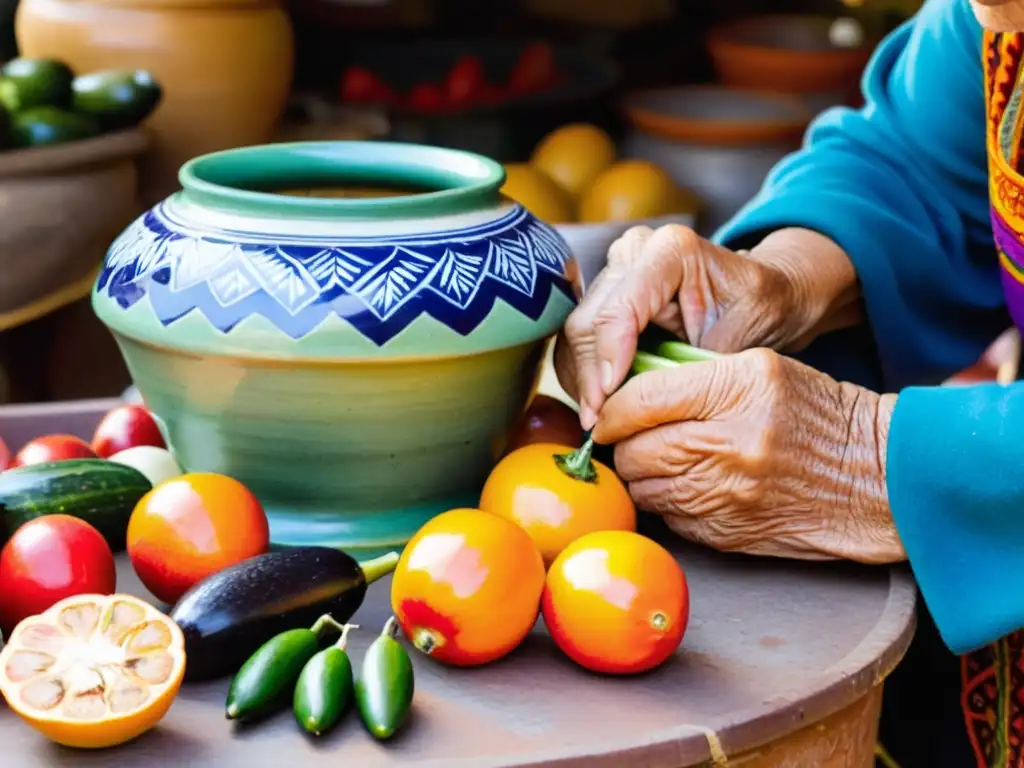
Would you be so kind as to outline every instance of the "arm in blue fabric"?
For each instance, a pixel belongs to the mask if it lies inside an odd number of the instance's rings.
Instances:
[[[888,392],[912,384],[933,383],[975,362],[987,344],[1008,326],[988,216],[985,141],[985,111],[980,28],[965,0],[929,0],[915,19],[892,34],[878,49],[864,78],[866,105],[862,110],[837,109],[824,114],[812,126],[803,149],[777,166],[756,198],[714,238],[721,243],[735,242],[755,234],[794,225],[818,231],[838,243],[852,259],[861,284],[867,314]],[[837,367],[803,356],[805,360],[838,375]]]
[[[1024,382],[1009,386],[989,385],[958,388],[908,388],[899,395],[890,428],[887,463],[887,482],[890,507],[922,593],[943,638],[954,652],[965,653],[1024,627]]]

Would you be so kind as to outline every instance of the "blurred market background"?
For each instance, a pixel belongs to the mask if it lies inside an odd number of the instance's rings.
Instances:
[[[238,0],[197,0],[173,6],[159,0],[20,0],[0,0],[0,63],[19,57],[60,59],[78,76],[115,68],[142,68],[153,75],[163,92],[159,106],[137,127],[117,125],[96,135],[82,133],[73,114],[19,109],[27,94],[0,76],[1,115],[10,139],[0,146],[0,404],[116,395],[130,382],[118,352],[88,306],[88,289],[107,245],[138,213],[176,189],[176,169],[191,156],[239,145],[307,139],[368,138],[421,142],[477,151],[508,165],[508,193],[547,219],[580,236],[579,248],[596,250],[631,219],[692,212],[700,232],[709,233],[754,194],[771,165],[796,147],[813,115],[834,104],[856,104],[859,77],[878,39],[917,10],[921,0],[494,0]],[[595,185],[587,165],[602,157],[617,168]]]

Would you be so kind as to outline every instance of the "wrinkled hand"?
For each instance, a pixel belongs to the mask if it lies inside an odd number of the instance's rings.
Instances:
[[[823,235],[800,229],[781,230],[768,236],[753,251],[737,253],[715,245],[680,225],[669,225],[654,231],[646,227],[633,227],[611,246],[607,265],[568,320],[556,352],[556,366],[562,386],[580,403],[581,423],[589,430],[608,395],[624,381],[636,351],[638,335],[652,322],[705,349],[728,352],[759,346],[786,349],[798,348],[825,330],[854,323],[858,310],[855,272],[846,254]]]
[[[679,535],[720,550],[805,559],[848,559],[868,563],[889,563],[906,559],[889,511],[885,486],[886,440],[895,396],[877,394],[850,384],[840,383],[811,368],[766,349],[756,349],[707,362],[683,364],[676,369],[646,373],[633,378],[607,400],[593,434],[598,443],[616,443],[615,464],[639,508],[661,514]]]

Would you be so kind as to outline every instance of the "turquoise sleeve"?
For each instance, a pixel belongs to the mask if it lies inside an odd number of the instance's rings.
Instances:
[[[915,19],[892,34],[877,50],[864,79],[866,105],[861,110],[837,109],[826,113],[810,128],[804,148],[776,167],[758,196],[715,237],[726,244],[790,225],[822,232],[843,247],[853,261],[859,277],[886,389],[893,392],[911,384],[934,383],[975,362],[987,344],[1008,326],[988,216],[981,30],[966,0],[929,0]]]
[[[925,601],[946,643],[956,652],[970,651],[1024,626],[1024,385],[953,388],[910,386],[934,383],[976,361],[986,345],[1008,325],[989,220],[981,32],[966,0],[929,0],[916,18],[890,36],[878,50],[865,77],[865,108],[833,110],[814,123],[803,149],[783,162],[771,175],[759,196],[715,237],[721,242],[736,242],[787,226],[807,227],[829,236],[849,253],[860,279],[873,346],[868,354],[881,369],[881,388],[900,392],[890,429],[887,458],[887,488],[894,519]],[[854,356],[834,335],[815,343],[837,358]],[[834,375],[846,374],[825,364]]]
[[[887,486],[892,513],[923,597],[945,642],[957,654],[974,650],[1024,626],[1024,382],[1007,387],[996,385],[943,388],[908,388],[899,395],[890,428],[887,458]]]

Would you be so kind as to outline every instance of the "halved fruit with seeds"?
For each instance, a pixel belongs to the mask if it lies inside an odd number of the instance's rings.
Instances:
[[[166,714],[178,692],[185,669],[184,637],[175,622],[148,604],[128,595],[81,595],[62,600],[44,613],[24,620],[15,629],[0,655],[0,690],[10,707],[24,720],[49,739],[65,746],[84,748],[105,748],[128,742],[154,727]]]

